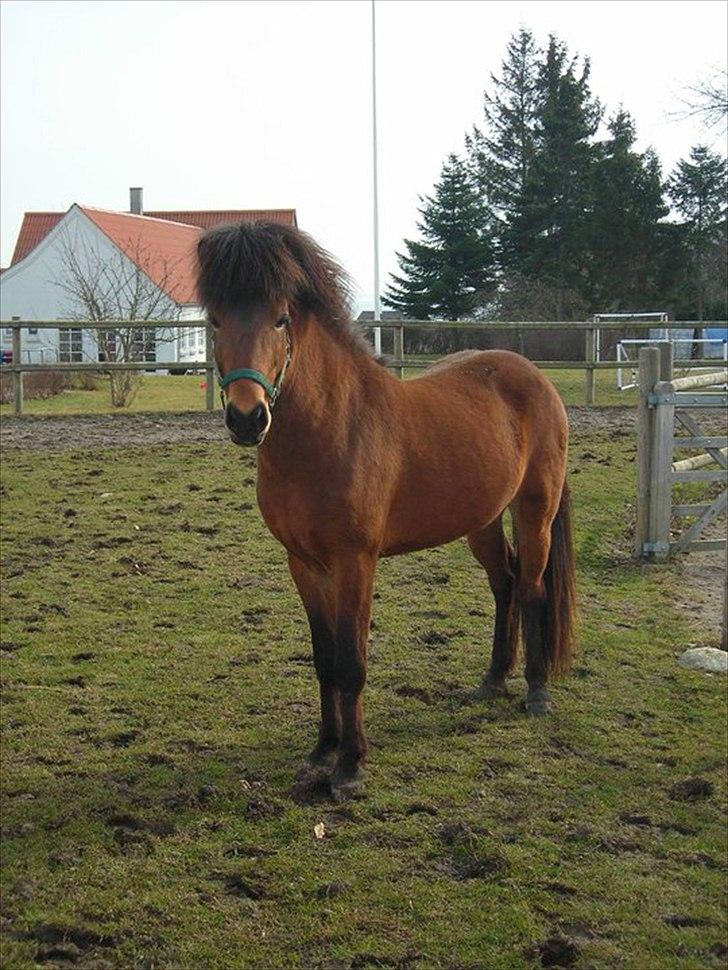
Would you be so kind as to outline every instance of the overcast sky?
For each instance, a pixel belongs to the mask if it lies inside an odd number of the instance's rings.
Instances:
[[[147,209],[296,208],[299,222],[342,262],[357,282],[363,304],[373,291],[371,121],[371,6],[369,0],[266,0],[262,2],[101,2],[5,0],[2,4],[1,171],[1,265],[8,265],[24,210],[66,210],[73,202],[126,211],[129,185],[142,186]],[[592,89],[610,112],[623,104],[636,118],[640,147],[654,146],[667,172],[701,140],[724,152],[724,138],[703,131],[696,122],[670,118],[683,89],[726,65],[727,6],[722,0],[589,0],[585,2],[485,2],[481,0],[377,0],[377,25],[381,276],[385,284],[403,238],[416,236],[418,196],[430,193],[448,152],[462,152],[464,133],[482,119],[482,94],[492,72],[499,72],[509,37],[525,24],[543,44],[551,32],[592,61]]]

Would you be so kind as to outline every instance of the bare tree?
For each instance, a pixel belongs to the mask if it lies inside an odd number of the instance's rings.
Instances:
[[[706,129],[713,129],[726,130],[728,126],[728,72],[724,69],[714,69],[713,73],[708,77],[684,89],[684,95],[679,99],[683,107],[672,115],[680,119],[695,118],[701,121]]]
[[[80,235],[73,237],[67,232],[61,242],[61,274],[53,281],[68,297],[67,319],[98,323],[111,322],[108,329],[87,331],[99,361],[120,362],[155,361],[157,346],[174,339],[174,333],[167,328],[151,329],[134,326],[137,322],[168,321],[177,318],[177,306],[166,293],[173,267],[168,262],[137,239],[129,239],[128,256],[119,250],[104,254]],[[108,375],[110,380],[111,402],[114,407],[129,407],[141,385],[141,371],[110,369]]]

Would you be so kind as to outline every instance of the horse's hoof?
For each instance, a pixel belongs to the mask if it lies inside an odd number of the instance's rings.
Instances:
[[[551,714],[553,707],[549,694],[544,690],[540,690],[528,695],[526,702],[526,710],[530,717],[544,717]]]
[[[336,763],[337,755],[335,750],[320,751],[315,749],[308,755],[307,764],[310,770],[315,771],[332,771]]]
[[[507,688],[505,682],[492,682],[485,679],[480,687],[473,693],[473,700],[485,700],[487,701],[503,697],[510,696]]]
[[[348,800],[362,797],[364,791],[365,781],[365,774],[361,768],[358,768],[354,774],[345,774],[337,769],[331,777],[331,792],[333,799],[337,802],[342,802]]]

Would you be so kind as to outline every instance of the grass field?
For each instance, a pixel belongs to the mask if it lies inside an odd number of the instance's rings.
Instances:
[[[130,406],[123,413],[171,411],[204,410],[206,404],[205,375],[191,375],[174,377],[145,375],[142,380],[140,390]],[[27,400],[24,404],[24,414],[100,414],[112,411],[107,379],[101,378],[98,389],[93,391],[68,390],[45,400]],[[545,372],[558,388],[567,404],[584,404],[584,373],[577,370],[550,370]],[[637,397],[633,391],[620,392],[616,386],[615,372],[600,371],[596,375],[596,389],[597,403],[605,405],[633,405]],[[12,414],[12,404],[0,405],[0,416]],[[413,377],[422,371],[412,369],[407,372],[407,377]]]
[[[462,544],[383,562],[378,573],[366,708],[373,749],[365,800],[335,806],[323,791],[297,791],[293,780],[316,731],[316,692],[305,620],[277,546],[260,521],[254,494],[254,457],[223,444],[5,454],[2,469],[4,612],[3,628],[3,969],[53,965],[92,968],[525,968],[545,966],[688,970],[726,965],[725,680],[678,668],[674,659],[695,635],[672,603],[670,570],[637,568],[628,558],[634,438],[605,430],[576,435],[571,456],[582,617],[580,654],[573,675],[553,690],[557,711],[548,721],[529,721],[523,714],[524,682],[514,678],[511,697],[488,706],[468,699],[484,670],[493,612],[483,575]]]

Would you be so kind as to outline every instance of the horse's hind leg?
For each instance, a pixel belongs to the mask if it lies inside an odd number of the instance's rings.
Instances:
[[[518,651],[519,629],[519,618],[515,600],[514,555],[503,529],[501,516],[485,528],[467,537],[474,556],[485,569],[495,599],[496,611],[491,662],[480,688],[476,693],[476,698],[487,699],[506,693],[505,678],[514,665]]]
[[[518,538],[518,585],[517,594],[521,612],[526,659],[525,674],[528,687],[526,709],[532,716],[543,716],[551,712],[551,700],[547,687],[550,669],[547,597],[545,578],[551,547],[551,526],[559,501],[558,494],[552,502],[545,491],[537,496],[529,495],[519,497],[514,510],[514,515]]]

